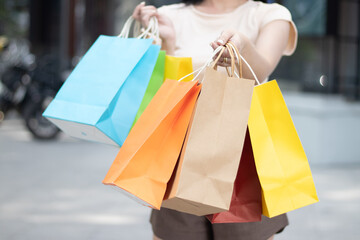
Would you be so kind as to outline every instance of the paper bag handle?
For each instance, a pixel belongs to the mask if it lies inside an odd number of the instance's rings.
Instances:
[[[233,49],[237,58],[238,58],[238,62],[240,58],[247,66],[254,77],[257,84],[258,85],[260,85],[261,84],[258,79],[256,75],[253,70],[249,64],[239,52],[235,45],[231,42],[226,43],[229,44]],[[242,68],[240,71],[242,72]],[[240,66],[241,68],[241,65]]]
[[[242,61],[242,60],[239,56],[240,54],[238,50],[235,45],[231,42],[230,41],[226,43],[225,46],[229,53],[231,58],[231,65],[230,70],[231,68],[231,74],[229,71],[229,67],[226,67],[226,70],[228,74],[230,77],[234,77],[235,74],[239,79],[239,75],[235,72],[235,64],[236,62],[234,56],[235,56],[238,62],[238,69],[240,76],[240,78],[243,78]],[[215,65],[219,59],[221,55],[220,53],[219,55],[215,61],[214,61],[213,65]],[[215,68],[216,70],[216,67]]]
[[[227,44],[223,47],[223,48],[221,52],[219,53],[217,57],[213,62],[211,65],[212,68],[217,69],[217,64],[219,60],[223,53],[224,53],[225,49],[227,49],[230,55],[231,61],[231,74],[227,73],[231,76],[229,77],[233,77],[234,76],[235,68],[235,60],[234,53]],[[226,68],[227,70],[228,72],[228,68]]]
[[[157,17],[151,17],[149,21],[149,24],[147,28],[141,32],[141,26],[140,24],[137,20],[134,27],[134,36],[138,35],[137,36],[137,38],[152,38],[156,39],[159,38],[159,31],[158,22],[156,18]],[[129,33],[132,25],[135,19],[131,16],[130,16],[125,23],[122,30],[118,36],[118,37],[127,38],[129,37]]]
[[[230,40],[226,45],[228,45],[229,46],[228,51],[233,51],[233,53],[238,61],[239,66],[238,69],[240,76],[240,78],[243,78],[242,60],[239,56],[240,56],[239,50],[237,48]],[[228,72],[228,67],[227,70]]]

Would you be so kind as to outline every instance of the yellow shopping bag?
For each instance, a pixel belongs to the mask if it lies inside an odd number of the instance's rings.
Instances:
[[[178,80],[183,77],[193,72],[192,59],[191,57],[177,57],[166,55],[165,60],[165,68],[164,79],[169,79]],[[182,80],[183,81],[190,81],[194,78],[192,74]]]
[[[272,81],[256,86],[254,89],[248,123],[250,136],[257,170],[262,189],[262,194],[263,216],[272,217],[311,204],[318,202],[318,199],[308,161],[286,105],[276,81]]]

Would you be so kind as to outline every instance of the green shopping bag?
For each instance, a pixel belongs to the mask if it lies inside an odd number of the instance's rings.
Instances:
[[[164,51],[160,51],[153,71],[148,85],[144,96],[135,118],[132,127],[136,123],[138,119],[141,115],[153,97],[161,86],[164,80],[165,62],[165,58],[166,52]]]

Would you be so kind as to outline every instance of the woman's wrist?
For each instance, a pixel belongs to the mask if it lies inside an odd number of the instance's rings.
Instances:
[[[162,38],[161,39],[162,41],[161,45],[161,49],[164,50],[165,50],[168,55],[173,55],[175,52],[175,39],[170,38],[172,39],[166,38],[168,39]]]

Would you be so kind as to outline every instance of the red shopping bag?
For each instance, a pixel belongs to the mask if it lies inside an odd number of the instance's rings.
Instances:
[[[261,191],[261,187],[256,170],[249,133],[247,130],[239,167],[234,185],[233,193],[229,211],[227,211],[209,215],[206,217],[213,223],[224,223],[247,222],[261,221],[262,206]]]

